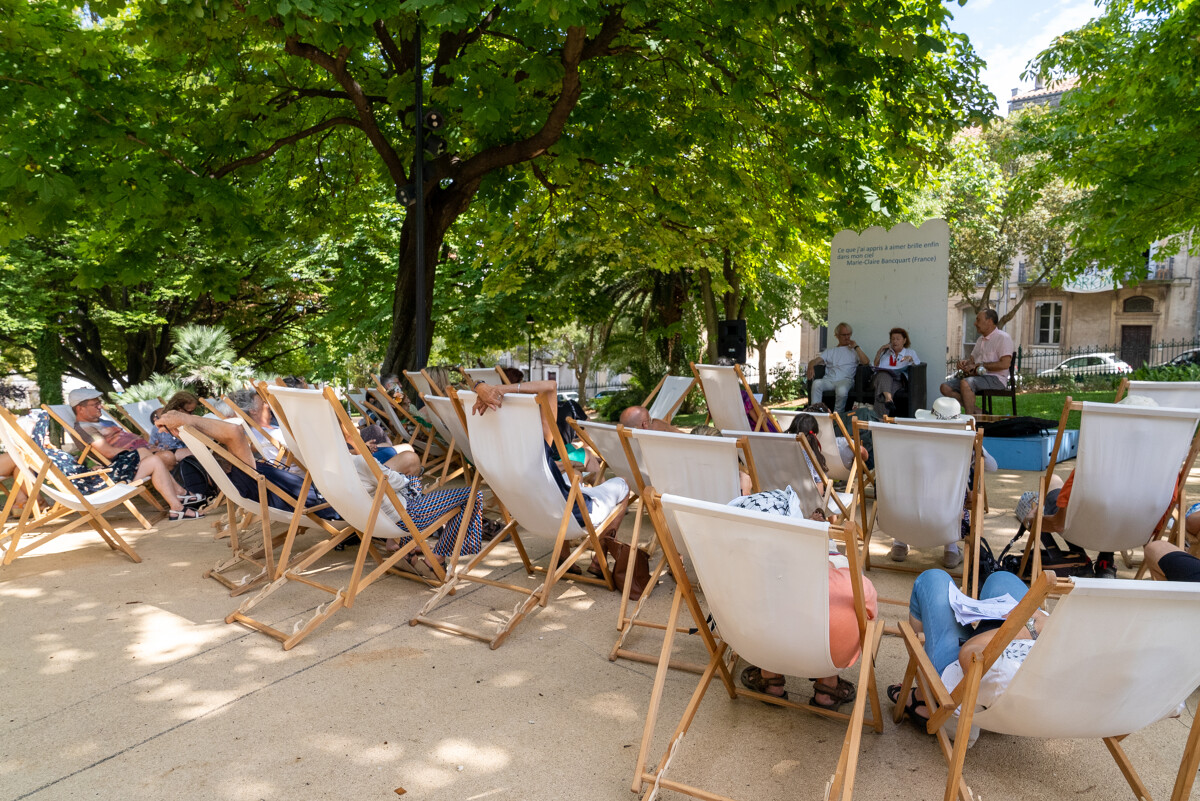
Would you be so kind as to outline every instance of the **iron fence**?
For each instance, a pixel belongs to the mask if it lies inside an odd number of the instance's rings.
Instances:
[[[1154,366],[1166,363],[1190,350],[1200,350],[1200,339],[1173,339],[1155,342],[1120,345],[1094,345],[1068,349],[1042,346],[1018,346],[1016,354],[1016,372],[1025,375],[1033,375],[1061,368],[1061,372],[1079,375],[1114,375],[1129,371],[1118,362],[1123,362],[1133,369],[1146,365]],[[951,358],[946,361],[947,376],[955,372],[958,359]],[[1104,358],[1110,354],[1112,359]]]

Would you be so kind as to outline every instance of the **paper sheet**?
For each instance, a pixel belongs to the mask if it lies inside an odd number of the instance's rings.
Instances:
[[[1019,602],[1009,594],[986,599],[973,599],[963,593],[951,582],[948,586],[948,598],[951,609],[959,623],[966,626],[970,626],[982,620],[1004,620],[1008,614]]]

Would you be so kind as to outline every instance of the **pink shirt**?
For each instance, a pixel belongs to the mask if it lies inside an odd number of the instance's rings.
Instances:
[[[861,652],[857,617],[855,613],[852,581],[848,568],[836,568],[830,565],[829,572],[830,652],[834,664],[844,668],[854,664]],[[864,600],[868,620],[875,620],[877,613],[877,592],[868,578],[862,577]]]
[[[1014,346],[1011,337],[1001,329],[997,327],[988,335],[979,337],[972,351],[971,359],[976,365],[998,361],[1005,356],[1012,356],[1014,352]],[[1003,370],[989,370],[987,374],[995,376],[1003,381],[1007,381],[1009,372],[1007,368]]]

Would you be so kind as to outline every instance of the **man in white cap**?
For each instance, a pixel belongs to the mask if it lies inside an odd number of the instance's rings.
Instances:
[[[102,420],[103,406],[100,392],[92,388],[79,388],[69,392],[68,401],[76,418],[76,430],[85,442],[89,443],[94,451],[110,461],[110,476],[114,482],[129,482],[148,477],[169,506],[169,518],[174,520],[204,517],[196,509],[187,508],[187,504],[203,502],[203,496],[194,496],[176,482],[162,459],[151,452],[146,441],[110,422]]]

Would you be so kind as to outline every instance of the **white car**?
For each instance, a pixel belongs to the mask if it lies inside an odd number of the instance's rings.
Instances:
[[[1038,377],[1044,378],[1061,377],[1073,377],[1078,378],[1089,375],[1112,375],[1130,373],[1134,370],[1129,364],[1117,358],[1115,353],[1097,353],[1072,357],[1065,360],[1055,367],[1038,373]]]

